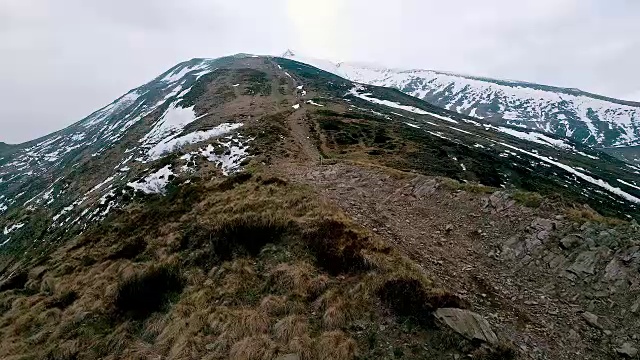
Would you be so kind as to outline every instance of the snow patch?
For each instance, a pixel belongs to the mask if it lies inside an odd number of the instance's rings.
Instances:
[[[326,106],[315,102],[313,100],[309,100],[307,101],[305,102],[307,103],[315,106],[322,107]]]
[[[248,157],[248,146],[238,141],[229,140],[228,142],[220,142],[223,148],[222,154],[220,155],[216,153],[216,148],[210,144],[205,148],[200,150],[200,154],[208,160],[216,164],[222,171],[225,176],[229,175],[229,174],[238,170],[241,163]]]
[[[196,117],[192,107],[186,108],[177,107],[177,102],[173,102],[156,123],[154,126],[140,141],[146,144],[156,144],[168,136],[180,132],[186,125],[207,115],[207,114],[197,117]]]
[[[197,131],[178,137],[171,136],[164,139],[150,149],[149,148],[148,155],[151,160],[157,160],[165,154],[176,150],[187,145],[199,142],[228,133],[244,125],[240,123],[223,123],[209,130],[203,131]]]
[[[629,186],[638,190],[640,190],[640,187],[636,185],[630,183],[620,179],[617,179],[617,181],[625,185]]]
[[[146,194],[164,194],[166,187],[170,181],[170,177],[174,175],[171,169],[171,164],[164,167],[146,177],[142,180],[135,182],[131,182],[127,183],[127,186],[132,188],[135,190],[140,191]]]
[[[584,180],[602,188],[631,202],[640,204],[640,199],[632,195],[621,190],[620,188],[614,187],[601,179],[596,179],[588,175],[584,174],[569,166],[553,160],[549,158],[529,151],[523,150],[511,145],[503,143],[498,143],[504,146],[536,158],[562,169]]]
[[[372,103],[386,106],[403,110],[422,115],[428,115],[429,113],[421,109],[412,106],[402,105],[398,103],[387,100],[382,100],[369,96],[373,94],[367,93],[362,94],[358,93],[359,87],[353,87],[349,92],[349,94]]]
[[[5,226],[4,231],[3,229],[3,234],[6,235],[10,234],[12,232],[17,230],[21,228],[26,224],[22,223],[19,223],[17,224],[13,224],[12,226],[8,227]]]

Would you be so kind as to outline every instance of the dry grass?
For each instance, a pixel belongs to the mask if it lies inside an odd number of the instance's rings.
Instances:
[[[514,200],[524,206],[533,208],[537,208],[541,206],[544,200],[544,197],[538,193],[532,192],[521,191],[517,191],[511,196]]]
[[[308,320],[304,316],[298,315],[291,315],[278,320],[273,327],[274,338],[281,343],[288,343],[295,338],[300,338],[306,336],[308,336],[309,330]]]
[[[487,194],[493,193],[500,189],[476,183],[460,182],[452,179],[446,178],[439,178],[441,186],[446,189],[451,190],[457,191],[458,190],[465,191],[470,193]]]
[[[276,285],[283,290],[291,293],[296,296],[304,298],[314,297],[321,293],[328,285],[329,279],[325,274],[317,274],[316,268],[306,261],[293,264],[285,263],[278,264],[275,268],[270,271],[270,275]]]
[[[114,220],[117,226],[101,225],[101,233],[88,231],[91,240],[77,241],[53,253],[51,260],[26,271],[30,292],[11,290],[0,292],[0,308],[5,310],[0,316],[0,358],[23,357],[142,359],[147,358],[266,359],[289,353],[297,354],[302,359],[350,359],[355,357],[359,346],[350,329],[354,321],[373,325],[382,310],[378,308],[377,292],[387,279],[402,274],[420,279],[422,285],[429,283],[416,268],[335,209],[319,201],[309,189],[269,175],[253,176],[197,185],[198,197],[185,189],[184,198],[159,200],[146,206],[134,206]],[[140,221],[147,222],[139,230],[134,224]]]
[[[627,223],[626,221],[616,218],[606,217],[601,215],[591,208],[584,204],[583,206],[566,210],[567,218],[575,222],[582,223],[590,222],[595,223],[604,224],[610,226],[614,226],[621,225]]]
[[[229,359],[234,360],[270,360],[274,358],[275,352],[275,344],[268,336],[264,335],[247,337],[234,344],[231,348],[229,355]]]
[[[318,360],[348,360],[356,358],[358,351],[357,342],[341,331],[324,332],[319,338],[316,345],[316,355]]]
[[[260,301],[259,309],[265,313],[271,316],[278,316],[283,315],[288,313],[291,308],[287,296],[282,296],[268,295]]]

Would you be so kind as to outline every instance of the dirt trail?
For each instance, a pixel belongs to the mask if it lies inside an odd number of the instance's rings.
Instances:
[[[300,85],[305,86],[301,83],[296,79],[297,78],[286,75],[284,71],[280,69],[275,71],[280,74],[286,80],[289,87],[288,91],[292,93],[294,97],[294,104],[291,106],[299,106],[291,115],[287,117],[287,123],[291,130],[291,135],[299,146],[302,151],[304,159],[316,162],[320,160],[320,153],[310,140],[310,136],[306,122],[307,110],[306,112],[305,97],[306,91],[304,92],[298,88]],[[272,63],[275,69],[278,64]]]
[[[607,359],[607,354],[577,334],[588,331],[575,306],[540,290],[555,279],[535,273],[527,273],[517,261],[509,261],[493,256],[513,237],[531,231],[532,219],[554,218],[554,214],[517,206],[511,203],[500,209],[491,206],[488,196],[440,188],[436,179],[410,174],[404,177],[399,177],[380,169],[344,163],[329,166],[288,164],[283,166],[287,175],[296,180],[316,187],[323,197],[338,205],[357,222],[373,231],[423,267],[428,275],[440,286],[469,300],[475,311],[483,315],[500,333],[513,341],[528,358],[539,359]]]

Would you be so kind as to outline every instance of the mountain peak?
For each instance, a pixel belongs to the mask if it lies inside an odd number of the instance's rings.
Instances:
[[[295,57],[297,53],[290,49],[288,49],[280,56],[284,58]]]

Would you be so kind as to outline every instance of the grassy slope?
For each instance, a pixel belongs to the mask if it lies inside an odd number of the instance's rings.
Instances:
[[[252,144],[254,158],[247,173],[180,185],[177,178],[165,196],[148,196],[139,198],[51,253],[25,258],[6,272],[12,274],[0,286],[0,357],[8,359],[46,359],[143,358],[267,359],[292,352],[304,359],[380,358],[402,356],[410,358],[440,358],[477,351],[477,358],[510,350],[481,349],[459,337],[433,326],[432,312],[439,307],[466,307],[462,299],[435,288],[420,268],[384,244],[366,230],[355,225],[340,210],[324,202],[308,187],[292,184],[269,168],[275,158],[294,157],[299,149],[286,140],[285,111],[262,117],[256,126],[246,128],[247,134],[255,138]],[[263,96],[267,89],[260,74],[246,73],[253,83],[247,95]],[[282,101],[289,101],[292,88],[284,86],[277,90]],[[209,95],[218,96],[215,89],[207,89]]]
[[[238,359],[271,358],[277,354],[296,353],[307,359],[349,359],[358,354],[363,357],[378,358],[387,355],[389,345],[398,353],[440,357],[443,353],[473,348],[460,339],[454,344],[440,341],[450,335],[432,328],[431,310],[444,306],[465,306],[460,299],[433,288],[417,267],[355,225],[336,209],[324,204],[306,187],[289,184],[285,180],[257,171],[253,174],[244,173],[219,181],[186,185],[175,189],[166,197],[153,197],[144,204],[134,203],[126,210],[52,254],[49,259],[33,265],[18,288],[0,293],[2,343],[0,352],[3,358],[74,358],[146,358],[156,356],[171,358],[234,358]],[[391,324],[384,338],[380,338],[379,325],[387,322],[387,308],[399,310],[405,320]],[[426,343],[435,344],[427,350],[421,347]]]
[[[278,160],[292,160],[300,150],[289,141],[285,119],[293,112],[289,110],[264,115],[256,126],[246,130],[254,139],[254,158],[247,173],[180,185],[177,179],[166,196],[141,197],[49,255],[26,259],[0,288],[0,357],[9,359],[182,358],[268,359],[293,352],[303,359],[447,358],[472,353],[475,358],[507,358],[514,355],[508,347],[485,350],[433,325],[432,311],[440,307],[467,307],[466,302],[434,286],[420,268],[383,243],[305,186],[293,184],[269,167]],[[348,116],[343,104],[312,114],[307,120],[311,140],[325,156],[364,162],[490,184],[497,171],[482,168],[482,157],[450,143],[433,141],[400,126],[384,126],[380,118],[359,112]],[[322,89],[322,97],[341,97],[351,85],[336,77],[306,71],[305,87]],[[265,97],[269,89],[262,74],[247,71],[247,95]],[[447,161],[425,161],[448,157],[453,154],[480,162],[471,174],[462,174]],[[290,95],[294,90],[284,85],[271,88],[271,95],[284,102],[297,100]],[[225,92],[223,87],[205,90],[203,96],[224,101]],[[487,187],[451,183],[451,190],[492,191]],[[520,193],[520,201],[536,206],[542,200],[534,194]]]

